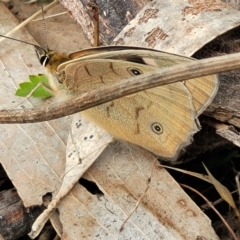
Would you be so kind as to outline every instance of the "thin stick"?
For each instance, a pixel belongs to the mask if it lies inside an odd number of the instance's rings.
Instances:
[[[63,12],[51,15],[47,16],[45,16],[45,19],[47,19],[51,18],[56,17],[67,14],[69,12],[66,11],[64,12]],[[32,20],[32,22],[38,21],[42,21],[42,18],[39,18]]]
[[[93,32],[93,36],[94,42],[93,46],[96,47],[100,46],[99,45],[99,7],[96,2],[92,3],[91,2],[87,3],[87,5],[88,6],[90,10],[88,11],[92,14],[93,20],[93,26],[94,24]]]
[[[16,27],[6,34],[5,36],[10,36],[20,29],[26,25],[35,18],[41,14],[42,14],[42,10],[40,10],[34,14],[30,17],[21,23]],[[51,8],[57,4],[58,4],[58,0],[54,0],[53,2],[43,8],[44,11],[45,9],[45,11]],[[7,38],[1,38],[0,41],[0,43],[4,41]]]
[[[144,191],[144,192],[141,197],[140,197],[136,203],[134,208],[133,208],[131,212],[128,216],[123,222],[119,230],[120,233],[124,228],[124,226],[128,220],[136,210],[138,207],[143,197],[146,196],[148,190],[150,186],[152,176],[153,176],[154,167],[156,162],[157,162],[157,158],[156,158],[152,165],[151,174],[150,176],[147,180],[147,186]]]
[[[121,97],[125,96],[148,89],[180,81],[213,74],[233,70],[240,69],[240,53],[228,55],[213,58],[205,59],[177,65],[166,68],[162,68],[152,73],[140,75],[138,77],[134,77],[120,81],[107,88],[103,88],[91,91],[68,101],[38,108],[21,110],[15,110],[9,109],[0,111],[0,123],[28,123],[46,121],[58,118],[76,113]]]
[[[237,240],[237,238],[235,234],[229,225],[218,211],[210,201],[204,196],[199,192],[193,188],[189,186],[184,184],[181,184],[179,185],[185,188],[187,188],[194,192],[204,199],[206,202],[219,217],[227,228],[231,234],[234,240]]]

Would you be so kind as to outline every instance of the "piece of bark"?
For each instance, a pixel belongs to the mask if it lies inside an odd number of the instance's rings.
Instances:
[[[220,81],[220,87],[216,97],[215,98],[211,105],[207,110],[205,114],[214,118],[222,122],[228,123],[230,125],[240,128],[240,103],[239,99],[240,93],[240,70],[235,70],[237,71],[233,71],[219,74],[218,76]]]
[[[33,223],[43,210],[43,208],[39,207],[24,208],[22,201],[18,195],[16,189],[11,189],[0,192],[0,234],[4,240],[9,240],[16,239],[22,236],[26,235],[31,231],[31,227]]]
[[[239,128],[240,126],[240,103],[239,99],[240,93],[240,70],[234,70],[236,71],[225,72],[218,75],[220,83],[219,89],[217,94],[215,98],[212,103],[205,112],[205,114],[216,119],[220,121]],[[240,32],[240,27],[238,27],[218,37],[205,46],[193,55],[194,57],[199,59],[203,58],[212,57],[220,55],[230,54],[240,52],[240,38],[239,40]]]
[[[149,0],[133,0],[123,1],[116,0],[112,1],[96,1],[99,6],[100,10],[100,14],[99,18],[100,24],[100,37],[101,45],[110,45],[113,40],[116,36],[128,23],[128,22],[132,20],[142,8],[151,1]],[[75,1],[70,1],[62,0],[61,3],[69,12],[71,15],[78,23],[82,27],[85,34],[89,41],[93,43],[93,24],[91,14],[87,5],[90,2],[95,2],[87,0]]]

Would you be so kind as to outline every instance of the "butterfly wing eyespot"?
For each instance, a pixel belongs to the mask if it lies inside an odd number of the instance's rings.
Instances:
[[[153,122],[155,123],[152,123],[151,127],[154,133],[158,134],[162,134],[163,132],[163,128],[161,124],[157,122]]]
[[[140,69],[134,68],[130,68],[132,67],[128,68],[128,71],[130,74],[135,76],[143,74],[143,73]]]

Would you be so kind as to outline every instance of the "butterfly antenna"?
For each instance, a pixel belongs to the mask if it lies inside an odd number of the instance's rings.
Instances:
[[[49,60],[48,53],[49,52],[39,46],[22,40],[18,39],[17,39],[10,37],[0,34],[0,37],[2,37],[12,40],[26,44],[33,46],[34,46],[36,52],[38,56],[40,63],[44,66],[46,65]]]
[[[37,45],[31,43],[18,39],[17,39],[10,37],[0,34],[0,36],[8,39],[20,42],[26,44],[30,45],[35,47],[35,49],[39,49],[40,50],[46,54],[47,54],[47,51]]]

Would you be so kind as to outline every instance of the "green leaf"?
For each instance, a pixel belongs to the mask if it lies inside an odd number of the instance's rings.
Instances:
[[[38,98],[47,98],[52,96],[52,94],[50,90],[50,87],[49,82],[46,76],[47,75],[38,75],[40,76],[34,75],[29,75],[30,82],[24,82],[19,84],[19,90],[18,88],[15,94],[17,96],[25,97],[28,96],[32,91],[34,92],[30,95],[33,97]],[[38,87],[36,88],[36,86],[40,83],[43,83]],[[48,88],[49,85],[49,90]],[[34,90],[35,87],[36,89]]]

